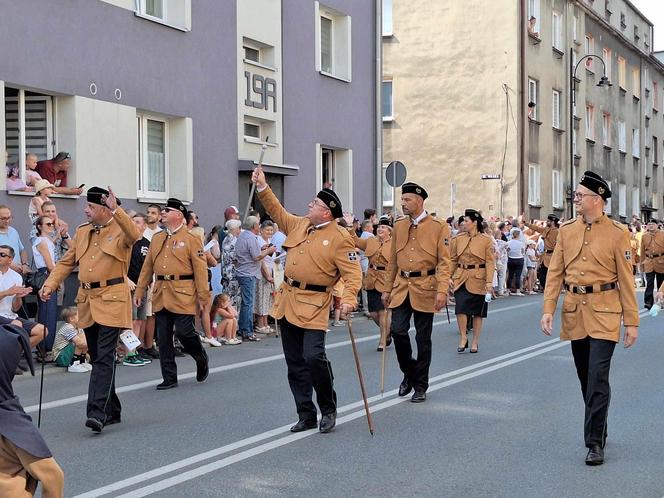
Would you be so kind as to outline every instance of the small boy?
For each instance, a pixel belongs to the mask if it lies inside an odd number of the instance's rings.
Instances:
[[[239,314],[235,308],[231,303],[228,293],[222,293],[216,297],[213,304],[214,316],[214,321],[217,332],[217,336],[220,341],[228,345],[237,345],[243,342],[236,337],[238,326],[238,318]]]
[[[86,354],[88,349],[84,331],[78,327],[78,314],[76,306],[71,306],[63,309],[61,313],[61,320],[65,322],[58,330],[54,339],[53,352],[55,364],[62,367],[67,367],[68,372],[77,373],[84,373],[92,370],[92,366],[86,360]]]

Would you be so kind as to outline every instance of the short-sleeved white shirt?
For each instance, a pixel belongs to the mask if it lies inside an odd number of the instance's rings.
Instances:
[[[4,273],[0,272],[0,291],[5,291],[15,285],[22,286],[23,284],[23,280],[20,274],[10,268]],[[0,300],[0,316],[14,320],[18,315],[12,311],[12,302],[15,296],[8,296]]]

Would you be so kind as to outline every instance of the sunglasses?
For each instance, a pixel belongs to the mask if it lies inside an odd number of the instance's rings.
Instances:
[[[172,208],[166,207],[162,209],[162,212],[170,212],[177,211],[177,210]]]
[[[0,252],[0,257],[4,258],[5,257],[14,257],[9,254],[4,252]]]

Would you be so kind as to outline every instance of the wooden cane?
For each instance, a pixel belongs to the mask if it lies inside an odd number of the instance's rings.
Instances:
[[[252,183],[247,203],[245,210],[243,220],[243,224],[248,216],[248,215],[255,192],[256,184],[252,182]],[[266,144],[269,138],[270,137],[266,136],[265,141],[262,146],[257,168],[261,168],[262,167],[264,155],[267,148]]]
[[[381,343],[382,347],[381,364],[381,371],[380,386],[381,398],[384,394],[384,389],[385,371],[386,361],[387,339],[387,310],[382,312],[380,321],[381,331]]]
[[[358,375],[361,392],[363,399],[369,430],[372,436],[374,435],[374,427],[368,403],[359,357],[353,333],[352,332],[351,318],[348,315],[347,321],[347,325],[350,338]]]

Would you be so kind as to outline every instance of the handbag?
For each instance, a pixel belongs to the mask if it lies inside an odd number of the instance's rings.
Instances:
[[[37,294],[44,284],[48,277],[49,273],[47,268],[41,268],[37,270],[27,273],[24,277],[24,286],[32,289],[30,294]]]

